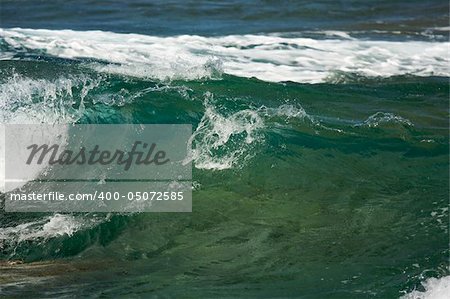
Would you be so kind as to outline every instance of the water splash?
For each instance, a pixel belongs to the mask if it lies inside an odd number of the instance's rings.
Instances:
[[[346,32],[323,32],[324,39],[316,39],[292,36],[286,37],[281,34],[259,35],[233,35],[218,37],[206,37],[191,35],[160,37],[135,34],[120,34],[111,32],[31,29],[0,29],[0,39],[14,52],[36,53],[63,58],[87,60],[91,67],[101,72],[118,73],[137,77],[164,80],[191,80],[220,78],[222,72],[240,77],[255,77],[262,80],[275,82],[286,81],[313,83],[336,81],[336,73],[356,74],[368,77],[386,77],[409,74],[419,76],[449,76],[448,42],[404,41],[372,41],[353,38]],[[10,54],[1,59],[11,59]]]
[[[401,297],[401,299],[447,299],[450,292],[450,276],[446,276],[441,278],[430,278],[423,282],[422,284],[425,290],[421,291],[415,290]]]

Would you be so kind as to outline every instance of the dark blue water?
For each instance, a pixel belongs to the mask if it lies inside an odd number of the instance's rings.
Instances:
[[[314,1],[296,0],[259,0],[205,1],[159,1],[119,1],[115,0],[101,1],[82,0],[78,1],[43,1],[23,0],[19,1],[1,0],[0,21],[1,27],[44,28],[50,29],[99,30],[119,32],[130,32],[161,36],[187,34],[208,35],[219,35],[279,32],[292,32],[325,30],[362,31],[365,36],[385,36],[420,39],[432,35],[436,38],[446,38],[448,33],[437,28],[448,26],[448,2],[440,0],[418,1],[382,0],[378,1],[352,0],[331,1],[325,0]]]

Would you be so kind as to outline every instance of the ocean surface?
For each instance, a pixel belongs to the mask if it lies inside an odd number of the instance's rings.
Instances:
[[[193,213],[139,213],[133,214],[71,213],[0,213],[0,297],[230,298],[446,298],[450,291],[449,254],[449,9],[447,1],[373,1],[353,0],[331,1],[213,1],[87,1],[0,1],[0,123],[99,124],[192,124]]]

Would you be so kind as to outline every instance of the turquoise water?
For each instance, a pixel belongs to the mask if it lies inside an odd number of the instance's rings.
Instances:
[[[448,44],[439,2],[425,7],[410,3],[410,9],[394,13],[390,4],[378,5],[365,22],[377,24],[371,27],[362,21],[351,22],[351,16],[368,8],[357,1],[335,8],[330,4],[308,4],[318,13],[297,24],[298,14],[284,22],[288,9],[273,17],[273,4],[266,5],[268,12],[253,7],[248,20],[242,17],[238,23],[214,20],[195,31],[191,16],[174,21],[158,22],[159,17],[143,13],[135,20],[112,24],[109,20],[135,11],[110,6],[111,13],[93,11],[90,23],[74,16],[63,18],[65,9],[45,11],[45,5],[25,6],[24,11],[35,9],[33,17],[21,21],[5,16],[0,33],[0,119],[5,123],[193,124],[193,213],[94,214],[12,213],[0,212],[0,295],[8,297],[106,297],[219,298],[397,298],[414,290],[424,291],[422,284],[429,278],[448,277],[449,122],[448,97],[449,93]],[[336,13],[319,22],[320,9]],[[219,16],[240,14],[221,6]],[[8,27],[47,28],[52,31],[12,29]],[[14,7],[14,3],[4,2],[3,15]],[[148,30],[157,24],[163,27],[159,34]],[[140,33],[130,37],[108,31]],[[348,15],[341,15],[350,6],[356,9]],[[246,2],[236,2],[245,12]],[[58,20],[47,26],[42,20]],[[239,28],[255,19],[255,25]],[[214,37],[206,34],[213,27]],[[427,18],[417,15],[422,10]]]

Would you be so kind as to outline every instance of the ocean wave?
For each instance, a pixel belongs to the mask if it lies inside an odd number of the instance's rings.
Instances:
[[[374,131],[378,131],[379,136],[407,139],[411,139],[410,132],[414,127],[413,122],[401,116],[387,112],[378,112],[362,120],[328,117],[319,113],[314,114],[305,110],[298,100],[279,100],[276,104],[249,102],[243,98],[217,96],[215,100],[213,93],[200,94],[185,85],[149,82],[144,80],[102,75],[95,72],[83,74],[76,68],[70,70],[67,74],[55,76],[46,79],[28,77],[16,73],[0,82],[0,121],[7,124],[15,123],[24,124],[43,123],[50,124],[73,123],[85,118],[100,119],[103,113],[110,120],[124,111],[120,107],[130,105],[125,111],[141,111],[147,120],[149,116],[154,120],[158,119],[156,114],[161,104],[151,108],[156,95],[167,103],[166,99],[170,99],[170,105],[178,105],[189,112],[176,110],[179,119],[196,123],[196,128],[190,140],[190,155],[186,161],[192,161],[195,168],[209,170],[221,170],[242,167],[254,156],[259,154],[260,145],[265,144],[265,137],[272,133],[289,136],[294,131],[329,138],[339,138],[344,135],[365,138],[370,135],[375,138]],[[0,175],[0,191],[5,192],[4,171]],[[141,119],[138,113],[130,116],[132,120]],[[4,169],[4,159],[0,159],[0,170]],[[164,113],[169,112],[160,110],[161,119],[165,119]],[[36,169],[37,176],[45,169]]]
[[[104,72],[124,74],[139,77],[155,78],[161,80],[181,79],[186,80],[196,80],[204,78],[219,78],[222,73],[245,77],[255,77],[262,80],[275,82],[288,81],[307,83],[333,82],[335,73],[351,73],[369,77],[386,77],[409,74],[419,76],[449,76],[448,42],[410,41],[380,41],[356,39],[344,32],[324,32],[324,39],[289,37],[274,34],[266,35],[233,35],[218,37],[206,37],[191,35],[160,37],[135,34],[123,34],[99,31],[88,31],[25,29],[0,29],[0,38],[7,47],[0,59],[10,59],[21,53],[34,53],[62,58],[87,60],[94,69]]]

